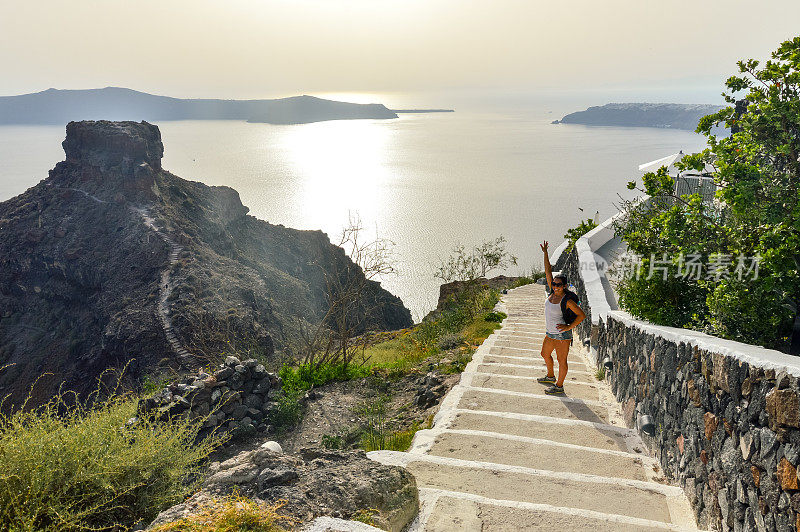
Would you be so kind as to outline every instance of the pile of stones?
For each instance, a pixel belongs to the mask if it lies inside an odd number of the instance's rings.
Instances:
[[[415,405],[425,410],[438,403],[439,399],[445,394],[446,390],[442,377],[432,372],[428,372],[425,376],[420,378],[417,382],[418,387],[413,401]]]
[[[228,356],[218,370],[211,374],[202,371],[171,384],[150,397],[140,401],[138,408],[139,415],[154,415],[157,419],[165,421],[177,417],[205,420],[202,436],[215,429],[229,431],[235,436],[243,436],[271,432],[272,428],[269,424],[270,414],[277,406],[275,396],[281,387],[281,379],[276,374],[267,372],[264,366],[254,359],[241,361],[233,356]]]

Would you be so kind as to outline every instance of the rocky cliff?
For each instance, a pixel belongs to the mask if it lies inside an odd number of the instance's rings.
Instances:
[[[323,320],[328,305],[325,278],[347,272],[363,275],[340,248],[333,246],[321,231],[301,231],[267,223],[248,215],[236,191],[227,187],[212,187],[180,178],[160,168],[163,148],[158,128],[146,122],[70,122],[63,145],[66,156],[41,183],[0,205],[0,366],[8,365],[0,374],[0,395],[12,394],[5,406],[21,402],[33,381],[43,375],[34,390],[34,404],[47,400],[63,380],[67,389],[84,393],[96,387],[96,379],[107,369],[128,366],[128,377],[134,380],[153,371],[156,367],[177,369],[201,366],[225,354],[274,355],[294,329]],[[410,326],[412,318],[400,300],[372,282],[359,308],[368,329],[395,329]]]
[[[640,103],[612,103],[601,106],[594,106],[582,111],[571,113],[552,123],[571,124],[579,124],[597,126],[650,127],[683,129],[692,131],[696,129],[699,119],[706,115],[711,114],[722,108],[717,105],[695,104],[662,104]]]

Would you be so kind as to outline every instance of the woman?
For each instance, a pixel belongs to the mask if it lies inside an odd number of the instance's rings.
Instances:
[[[544,241],[540,246],[544,254],[544,263],[546,279],[551,292],[545,303],[546,336],[543,341],[541,355],[544,359],[547,369],[547,375],[538,379],[539,383],[552,385],[545,390],[545,394],[564,396],[563,386],[568,370],[567,358],[572,338],[572,330],[585,319],[585,314],[578,305],[578,296],[567,289],[567,278],[563,275],[557,275],[554,279],[548,253],[548,242]],[[552,353],[555,349],[559,367],[558,377],[556,380]]]

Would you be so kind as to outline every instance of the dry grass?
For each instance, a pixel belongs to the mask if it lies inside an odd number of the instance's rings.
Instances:
[[[271,506],[264,506],[248,498],[235,494],[224,498],[216,499],[194,515],[156,527],[153,532],[281,532],[285,530],[279,523],[291,525],[296,523],[293,519],[280,515],[276,512],[282,505],[281,503]]]

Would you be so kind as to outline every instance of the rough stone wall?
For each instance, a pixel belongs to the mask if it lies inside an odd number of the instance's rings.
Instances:
[[[642,432],[642,438],[660,461],[666,475],[682,485],[695,511],[699,527],[720,530],[790,531],[800,529],[800,486],[796,469],[800,460],[800,409],[797,378],[779,370],[766,370],[727,356],[702,350],[682,342],[677,344],[617,321],[611,316],[606,323],[600,321],[596,343],[600,358],[610,356],[614,369],[607,375],[617,399],[622,403],[627,425],[633,427],[639,414],[652,416],[655,426],[654,437]]]
[[[580,338],[587,339],[592,338],[592,331],[591,310],[588,301],[583,280],[580,274],[580,266],[579,264],[577,251],[574,247],[569,253],[563,253],[555,265],[567,278],[569,283],[573,285],[579,298],[579,303],[587,318],[575,328],[575,331]]]
[[[276,374],[268,373],[263,365],[254,359],[242,361],[230,355],[214,374],[203,372],[189,376],[164,388],[151,397],[140,401],[139,414],[155,414],[158,418],[165,421],[172,417],[205,418],[203,435],[215,429],[228,431],[235,435],[250,435],[258,432],[267,433],[271,431],[269,420],[270,414],[276,407],[274,397],[281,386],[281,380]]]

